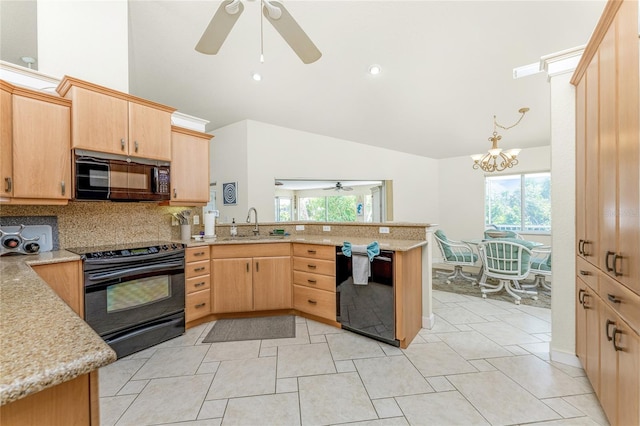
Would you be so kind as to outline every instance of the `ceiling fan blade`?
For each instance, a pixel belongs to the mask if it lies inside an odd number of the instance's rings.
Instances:
[[[243,4],[238,0],[227,0],[222,2],[215,14],[208,25],[195,48],[196,51],[205,54],[216,55],[244,9]],[[237,7],[236,13],[229,13],[229,9],[233,10]]]
[[[309,64],[318,60],[323,55],[282,4],[276,1],[269,0],[269,5],[281,9],[281,16],[275,18],[271,16],[267,7],[263,7],[263,14],[305,64]]]

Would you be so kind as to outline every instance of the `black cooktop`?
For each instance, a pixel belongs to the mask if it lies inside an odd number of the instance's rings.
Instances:
[[[126,243],[114,245],[88,246],[82,247],[66,248],[67,251],[80,255],[85,259],[113,257],[126,257],[140,255],[152,254],[166,252],[184,251],[186,244],[163,241],[151,241],[147,242]]]

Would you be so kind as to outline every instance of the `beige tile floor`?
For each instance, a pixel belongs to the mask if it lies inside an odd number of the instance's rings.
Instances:
[[[403,350],[301,317],[296,317],[296,338],[207,344],[200,343],[214,324],[210,323],[190,329],[182,336],[122,359],[100,370],[100,405],[101,425],[305,425],[509,425],[532,424],[559,425],[606,425],[607,421],[582,369],[549,361],[548,347],[551,335],[550,310],[436,291],[433,298],[436,324],[432,330],[423,329],[408,349]]]

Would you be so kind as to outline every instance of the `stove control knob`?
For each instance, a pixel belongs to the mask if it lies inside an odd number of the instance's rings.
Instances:
[[[164,250],[168,250],[168,246],[167,245],[163,245],[162,248]]]
[[[24,250],[28,253],[36,253],[38,252],[40,247],[38,243],[28,243],[24,246]]]
[[[171,246],[171,247],[173,250],[177,249],[177,246],[174,242]]]

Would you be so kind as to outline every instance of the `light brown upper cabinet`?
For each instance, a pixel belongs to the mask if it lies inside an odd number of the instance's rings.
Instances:
[[[2,124],[1,137],[0,171],[2,179],[2,188],[0,194],[0,202],[7,204],[66,204],[70,198],[71,190],[70,121],[70,101],[48,93],[15,86],[0,80],[1,98],[1,120]]]
[[[65,76],[56,89],[61,96],[72,100],[72,148],[82,149],[99,152],[166,161],[171,161],[171,115],[176,109],[70,77]]]
[[[174,126],[171,127],[172,145],[171,196],[170,205],[203,205],[209,202],[209,143],[212,135]]]

